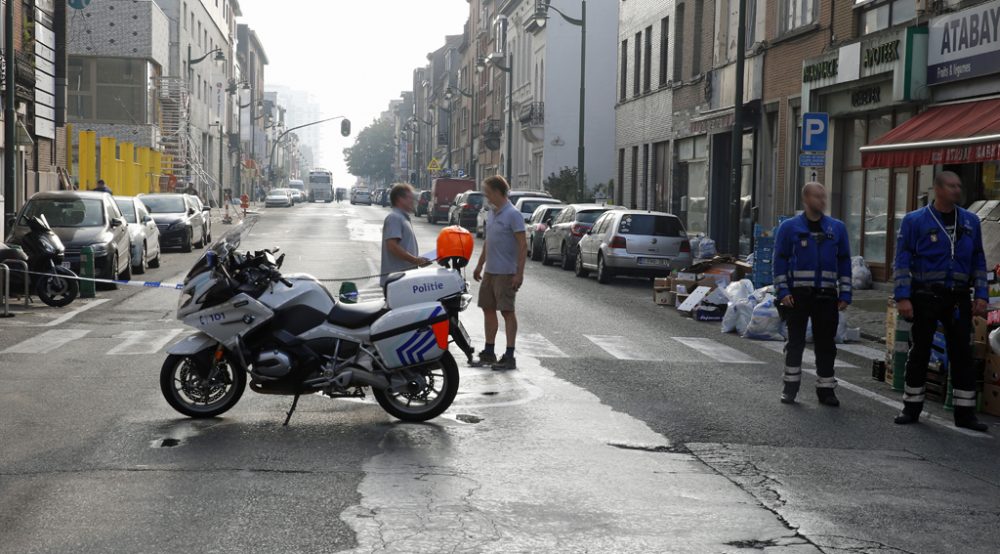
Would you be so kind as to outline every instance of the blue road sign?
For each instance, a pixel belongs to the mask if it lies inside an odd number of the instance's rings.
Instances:
[[[825,154],[817,154],[807,153],[805,154],[800,154],[799,159],[799,166],[806,168],[820,168],[825,167],[825,161],[826,157]]]
[[[803,114],[802,127],[801,150],[807,152],[824,152],[828,150],[829,118],[827,113],[816,112]]]

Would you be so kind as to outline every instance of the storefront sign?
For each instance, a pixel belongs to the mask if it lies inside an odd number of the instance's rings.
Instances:
[[[868,68],[883,64],[894,62],[900,59],[899,47],[901,40],[893,40],[884,43],[866,48],[863,55],[863,67]]]
[[[851,106],[857,108],[881,103],[881,86],[875,86],[873,87],[867,87],[853,91],[851,94]]]
[[[1000,72],[1000,0],[994,1],[954,13],[932,19],[930,23],[927,79],[929,84],[938,84],[987,75]]]
[[[807,83],[827,78],[836,77],[838,73],[839,59],[830,59],[806,65],[803,70],[803,82]]]
[[[691,121],[690,126],[691,133],[700,134],[709,133],[732,128],[734,117],[732,111],[723,115],[704,119]]]

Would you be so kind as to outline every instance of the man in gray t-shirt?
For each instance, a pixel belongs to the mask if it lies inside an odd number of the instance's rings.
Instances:
[[[416,239],[409,216],[415,210],[415,195],[412,187],[408,184],[397,184],[390,190],[390,202],[393,207],[390,213],[386,217],[383,224],[382,237],[381,269],[380,286],[384,287],[389,274],[428,265],[431,261],[418,256],[418,248]]]

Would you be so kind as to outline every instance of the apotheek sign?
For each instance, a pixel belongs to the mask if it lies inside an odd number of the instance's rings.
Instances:
[[[964,10],[932,19],[929,26],[928,72],[927,76],[928,84],[939,84],[992,74],[1000,72],[1000,0],[996,0]]]

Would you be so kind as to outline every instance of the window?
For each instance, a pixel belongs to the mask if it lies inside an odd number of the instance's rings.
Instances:
[[[693,28],[697,33],[693,44],[691,77],[698,76],[701,72],[702,45],[703,43],[702,37],[706,34],[703,28],[703,22],[704,4],[703,0],[695,0],[695,7]]]
[[[644,92],[648,92],[651,90],[652,82],[651,76],[652,60],[652,26],[648,26],[645,31],[644,53],[643,66],[643,73],[644,83],[643,88]]]
[[[781,33],[786,33],[811,24],[815,21],[816,13],[816,0],[782,0],[781,9],[782,13],[780,19]]]
[[[685,3],[680,3],[675,7],[674,49],[673,72],[673,80],[676,82],[682,81],[684,54],[684,33]]]
[[[641,80],[642,36],[642,32],[635,34],[634,51],[633,85],[633,95],[636,96],[640,94]]]
[[[624,190],[624,184],[625,168],[624,170],[626,156],[625,149],[619,149],[618,156],[618,189],[617,193],[612,200],[616,203],[620,204],[623,202]]]
[[[669,33],[669,17],[661,18],[660,29],[660,44],[659,67],[659,85],[663,86],[667,84],[669,78],[668,73]]]
[[[201,23],[200,20],[197,24],[197,35],[198,45],[201,46],[203,45],[202,40],[202,36]],[[192,13],[192,18],[194,17]]]
[[[629,206],[633,208],[637,208],[637,203],[636,199],[637,195],[639,156],[639,147],[637,146],[632,147],[631,160],[631,167],[630,178],[631,176],[630,189],[631,195],[630,197]]]
[[[182,11],[183,25],[185,30],[189,29],[188,28],[187,9],[187,5],[185,1],[183,4]]]
[[[76,121],[126,122],[135,124],[146,123],[153,114],[148,113],[147,108],[149,104],[147,80],[148,67],[145,61],[136,59],[106,58],[95,59],[78,57],[70,57],[67,63],[67,93],[69,117]]]
[[[643,192],[642,207],[648,209],[649,207],[649,180],[650,158],[650,150],[648,144],[643,144],[643,167],[642,186]]]
[[[623,101],[627,98],[627,86],[628,64],[628,43],[627,39],[622,41],[621,45],[620,66],[620,100]]]
[[[871,2],[858,8],[858,27],[860,34],[864,35],[884,30],[890,27],[910,22],[916,18],[916,4],[912,1],[900,0],[885,2]]]

